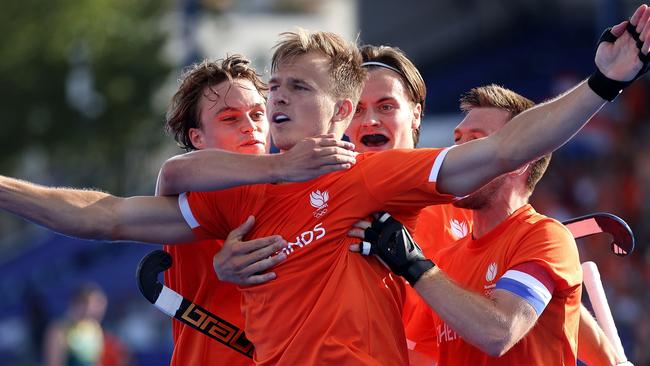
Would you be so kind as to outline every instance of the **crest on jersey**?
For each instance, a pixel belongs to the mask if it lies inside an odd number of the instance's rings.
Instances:
[[[468,226],[467,222],[454,219],[451,219],[450,222],[449,222],[452,234],[457,240],[465,237],[468,233]]]
[[[485,278],[487,282],[491,282],[495,279],[497,272],[497,264],[494,262],[493,262],[489,264],[486,273]]]
[[[310,203],[312,207],[316,208],[316,211],[314,213],[314,217],[319,218],[323,216],[327,211],[327,203],[329,199],[329,193],[326,191],[322,192],[319,189],[310,193]]]

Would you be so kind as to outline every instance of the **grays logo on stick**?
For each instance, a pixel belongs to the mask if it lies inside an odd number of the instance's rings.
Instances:
[[[207,336],[240,353],[250,358],[253,357],[254,349],[253,345],[246,337],[244,332],[235,325],[225,320],[187,299],[158,281],[158,275],[171,267],[172,263],[172,258],[170,254],[161,250],[156,250],[146,255],[139,264],[136,273],[136,279],[140,290],[144,297],[160,310],[166,314]]]

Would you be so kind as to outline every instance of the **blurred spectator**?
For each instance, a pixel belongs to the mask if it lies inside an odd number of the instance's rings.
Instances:
[[[72,297],[66,313],[62,319],[55,321],[49,326],[44,339],[44,366],[124,366],[129,364],[129,357],[125,346],[114,336],[102,329],[101,322],[105,314],[107,303],[106,295],[100,287],[91,283],[80,286]]]

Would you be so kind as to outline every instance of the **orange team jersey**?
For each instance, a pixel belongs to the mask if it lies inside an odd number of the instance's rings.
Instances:
[[[165,245],[164,250],[171,254],[173,261],[172,267],[164,272],[165,284],[170,288],[190,300],[241,329],[244,327],[244,318],[240,309],[241,295],[234,284],[222,282],[217,278],[212,265],[212,258],[223,247],[223,242],[215,240],[205,240],[181,245]],[[220,364],[238,366],[249,366],[254,364],[250,358],[230,348],[187,326],[176,320],[172,320],[174,348],[170,365],[174,366],[195,365],[213,365]]]
[[[422,209],[417,219],[415,230],[413,234],[414,239],[422,249],[425,256],[436,262],[438,252],[442,249],[453,245],[466,236],[471,232],[473,223],[471,210],[458,208],[450,204],[429,206]],[[406,296],[403,313],[403,320],[409,349],[414,349],[415,344],[412,339],[421,339],[420,331],[425,331],[419,324],[421,314],[418,309],[422,307],[428,310],[428,306],[414,289],[407,285]]]
[[[559,222],[537,213],[530,205],[525,205],[483,237],[473,240],[470,234],[456,245],[440,251],[438,265],[451,279],[464,288],[489,296],[495,288],[509,290],[503,283],[512,282],[513,273],[519,273],[522,268],[536,268],[544,273],[540,278],[547,278],[548,282],[541,280],[538,284],[550,289],[545,307],[538,307],[532,303],[539,315],[535,326],[515,345],[501,357],[494,359],[465,341],[430,309],[423,307],[418,310],[422,338],[414,340],[416,351],[431,355],[431,349],[437,349],[437,355],[432,355],[442,365],[576,365],[576,359],[582,275],[577,249],[572,236]],[[524,277],[534,277],[533,273],[525,273]],[[525,299],[525,295],[511,290],[516,294]],[[538,294],[537,289],[528,294]]]
[[[257,286],[241,287],[247,335],[256,347],[255,362],[262,365],[408,365],[405,336],[401,320],[401,311],[404,299],[404,283],[375,258],[369,258],[350,252],[348,248],[356,239],[348,237],[347,232],[354,223],[378,211],[387,211],[412,229],[419,211],[424,206],[451,202],[454,197],[437,193],[435,180],[447,150],[436,149],[394,150],[358,155],[356,164],[349,170],[328,174],[307,182],[286,184],[264,184],[240,187],[222,191],[181,194],[178,201],[185,218],[198,237],[223,238],[250,214],[257,218],[249,237],[260,237],[279,234],[290,242],[285,250],[289,257],[273,269],[278,277],[274,280]]]

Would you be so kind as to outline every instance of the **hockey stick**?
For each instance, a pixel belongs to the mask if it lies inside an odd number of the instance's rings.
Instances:
[[[563,223],[570,231],[573,235],[575,239],[580,239],[589,236],[601,233],[605,233],[610,234],[612,238],[611,245],[611,249],[614,254],[618,256],[627,256],[634,250],[635,244],[635,239],[631,230],[625,221],[615,215],[607,213],[595,213],[563,221]]]
[[[157,250],[148,254],[140,261],[136,273],[136,278],[139,289],[143,296],[161,311],[209,337],[252,359],[254,350],[253,344],[246,337],[243,330],[187,299],[158,281],[158,275],[171,267],[172,263],[172,258],[170,254],[162,250]]]
[[[623,362],[627,362],[627,358],[617,331],[607,299],[605,294],[598,269],[595,263],[590,261],[582,263],[584,278],[584,283],[598,323],[603,330],[618,356]]]

